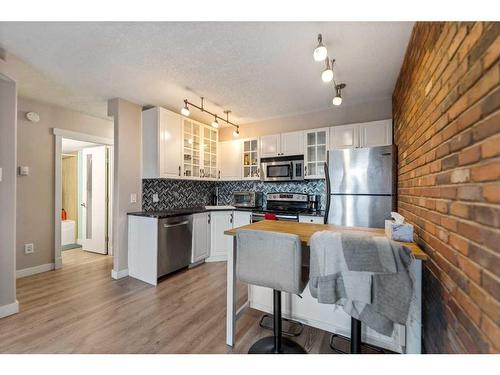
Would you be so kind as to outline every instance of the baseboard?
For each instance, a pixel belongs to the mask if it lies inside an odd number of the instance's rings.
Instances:
[[[227,255],[218,255],[216,256],[211,256],[205,259],[205,262],[216,262],[227,261]]]
[[[44,264],[19,270],[16,271],[16,278],[20,278],[29,276],[53,270],[55,269],[55,264],[53,263],[47,263],[49,264]]]
[[[6,317],[17,313],[19,312],[19,305],[17,299],[15,302],[7,305],[1,306],[0,307],[0,318]]]
[[[130,274],[129,273],[128,269],[121,270],[119,271],[115,271],[114,268],[111,272],[111,274],[112,278],[116,280],[119,279],[126,277]]]

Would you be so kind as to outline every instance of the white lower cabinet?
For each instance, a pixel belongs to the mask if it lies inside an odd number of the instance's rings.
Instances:
[[[191,262],[194,263],[198,262],[208,257],[210,253],[210,213],[207,212],[203,213],[193,214],[192,256]]]
[[[306,223],[323,224],[324,222],[324,218],[321,216],[315,216],[299,215],[299,223]]]
[[[233,228],[238,228],[247,225],[251,224],[251,213],[249,210],[248,212],[242,211],[234,211],[234,213],[233,218],[234,216],[233,224]]]
[[[233,228],[233,211],[212,211],[210,214],[210,255],[206,261],[220,261],[227,260],[227,253],[232,245],[233,238],[224,234],[224,231]]]

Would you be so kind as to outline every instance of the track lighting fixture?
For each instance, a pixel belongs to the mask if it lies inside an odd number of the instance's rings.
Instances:
[[[201,104],[202,105],[198,106],[190,102],[186,99],[184,99],[184,105],[181,110],[181,114],[185,116],[189,116],[190,112],[188,105],[208,114],[214,116],[214,120],[211,125],[214,128],[219,128],[220,124],[219,123],[219,119],[236,128],[233,134],[235,137],[239,137],[239,125],[234,124],[233,122],[229,121],[229,114],[232,112],[229,110],[223,110],[226,115],[226,119],[222,118],[216,114],[209,111],[204,108],[204,97],[201,97]]]
[[[214,121],[213,121],[211,125],[212,125],[212,127],[217,129],[218,127],[219,129],[219,124],[217,120],[217,115],[215,115]]]
[[[341,105],[342,101],[342,91],[346,86],[346,84],[342,83],[335,86],[335,92],[336,92],[335,96],[332,101],[332,104],[336,106],[337,106]]]
[[[190,115],[190,111],[188,107],[188,103],[187,99],[185,100],[184,101],[184,106],[181,110],[181,114],[187,117]]]
[[[322,73],[321,77],[323,82],[328,83],[332,81],[333,79],[333,65],[335,60],[333,58],[331,61],[331,65],[328,57],[324,60],[326,61],[326,65],[325,69]]]
[[[322,35],[320,34],[318,34],[318,45],[315,49],[313,53],[314,60],[318,62],[325,60],[325,59],[327,56],[327,50],[325,46],[323,45],[322,40]]]

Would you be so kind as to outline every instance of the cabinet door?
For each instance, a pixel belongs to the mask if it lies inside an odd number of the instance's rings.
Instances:
[[[260,157],[271,157],[278,156],[281,152],[280,143],[281,137],[279,133],[275,135],[260,136]]]
[[[183,123],[183,176],[189,178],[198,178],[202,177],[201,164],[202,127],[200,124],[184,118]]]
[[[224,231],[233,228],[233,213],[230,211],[224,211],[222,212],[211,212],[210,214],[211,218],[210,223],[211,238],[210,261],[218,261],[227,260],[227,253],[232,245],[233,238],[224,234]]]
[[[390,145],[392,144],[392,119],[377,121],[359,124],[360,134],[360,147],[370,147]]]
[[[242,157],[243,157],[242,175],[243,179],[256,180],[260,178],[259,156],[258,147],[258,141],[257,137],[252,139],[247,139],[242,141],[243,147]]]
[[[283,133],[281,135],[281,151],[280,155],[286,156],[291,155],[304,155],[303,131],[299,131],[295,132]]]
[[[238,228],[247,225],[251,224],[251,212],[243,211],[234,211],[233,217],[234,216],[233,228]]]
[[[359,128],[358,124],[349,124],[351,125],[334,126],[330,128],[330,140],[331,148],[352,148],[359,147]]]
[[[242,141],[238,140],[219,142],[219,169],[218,178],[225,180],[237,180],[241,179],[242,175],[242,167],[241,169],[242,161]]]
[[[329,139],[329,128],[323,128],[304,132],[304,146],[305,150],[304,154],[305,164],[304,177],[307,179],[313,179],[324,178],[324,164],[326,161],[326,155]]]
[[[159,108],[160,122],[159,146],[160,150],[160,176],[164,178],[171,177],[181,177],[182,155],[182,117],[175,113]]]
[[[206,179],[216,179],[218,174],[218,166],[217,161],[218,145],[217,147],[218,139],[218,131],[210,126],[203,126],[203,162],[202,177]]]
[[[192,264],[206,258],[209,256],[210,244],[210,234],[209,213],[201,213],[193,215],[193,233],[192,240],[193,238],[192,257]]]

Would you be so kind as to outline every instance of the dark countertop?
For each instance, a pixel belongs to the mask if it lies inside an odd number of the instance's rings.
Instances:
[[[198,213],[206,212],[223,211],[243,211],[247,212],[258,211],[262,211],[262,208],[246,208],[224,209],[207,209],[204,207],[193,207],[189,208],[175,209],[170,210],[158,211],[149,211],[131,212],[127,215],[146,217],[161,219],[171,217],[187,215]],[[324,216],[324,211],[316,211],[314,212],[304,213],[300,215],[309,216]]]

